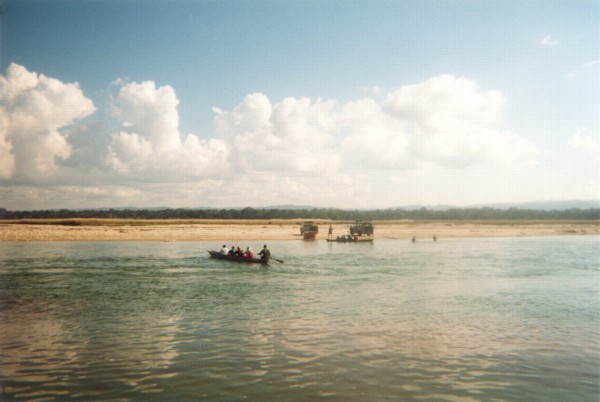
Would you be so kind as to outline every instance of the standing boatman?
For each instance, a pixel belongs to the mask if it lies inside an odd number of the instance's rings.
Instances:
[[[333,228],[332,230],[332,225],[330,225],[328,231],[328,238],[330,239],[332,238]]]

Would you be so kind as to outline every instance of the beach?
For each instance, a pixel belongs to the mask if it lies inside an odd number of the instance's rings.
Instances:
[[[206,240],[225,241],[234,241],[303,240],[300,231],[301,220],[244,221],[154,221],[132,220],[91,220],[80,219],[60,221],[28,221],[24,223],[0,223],[0,241],[7,242],[50,241],[202,241]],[[592,235],[600,235],[600,222],[574,221],[488,222],[467,222],[459,221],[437,222],[398,221],[390,222],[375,222],[375,239],[410,239],[414,236],[418,240],[432,240],[434,235],[439,240],[446,238],[468,238],[538,236]],[[316,239],[327,239],[330,224],[333,231],[333,236],[349,234],[350,222],[317,222],[319,229]]]

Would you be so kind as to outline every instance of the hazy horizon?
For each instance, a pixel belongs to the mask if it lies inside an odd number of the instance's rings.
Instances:
[[[187,208],[306,204],[319,208],[366,209],[443,205],[458,206],[580,200],[600,201],[600,43],[598,32],[600,5],[597,1],[519,2],[515,1],[341,2],[244,2],[24,1],[5,0],[0,19],[0,207],[12,210],[103,208],[113,206]]]
[[[507,210],[512,208],[524,210],[533,210],[542,211],[578,209],[585,210],[600,209],[600,200],[569,200],[565,201],[549,201],[514,203],[482,204],[470,205],[402,205],[386,208],[357,208],[318,207],[307,205],[267,205],[245,206],[233,206],[224,208],[216,206],[191,206],[180,209],[198,210],[218,210],[222,209],[233,210],[242,210],[248,208],[259,210],[285,210],[289,211],[298,210],[327,209],[345,211],[350,211],[354,210],[363,211],[390,210],[396,209],[410,211],[424,208],[431,211],[445,211],[455,209],[481,209],[490,208],[498,210]],[[172,206],[160,206],[150,207],[124,206],[110,206],[83,208],[45,208],[36,210],[49,210],[56,211],[65,209],[74,211],[97,210],[101,211],[114,210],[147,210],[151,211],[158,210],[173,210],[181,208]],[[0,210],[15,211],[18,209],[7,209],[0,205]],[[22,211],[33,211],[35,210],[19,209]]]

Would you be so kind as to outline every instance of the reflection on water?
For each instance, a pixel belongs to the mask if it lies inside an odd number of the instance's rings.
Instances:
[[[21,273],[15,271],[4,277],[1,309],[2,371],[4,390],[19,398],[47,400],[55,397],[61,400],[64,396],[97,398],[119,389],[123,392],[162,392],[156,381],[177,375],[169,369],[179,354],[176,339],[180,317],[152,309],[139,293],[145,289],[136,289],[116,278],[108,279],[120,285],[111,287],[101,278],[85,275],[77,280],[77,272],[51,268],[40,270],[33,267]],[[93,299],[99,292],[102,298]]]
[[[599,394],[600,322],[599,292],[600,238],[517,239],[422,242],[380,241],[368,245],[332,244],[321,242],[278,242],[269,246],[286,264],[251,266],[212,260],[198,254],[215,245],[206,243],[21,243],[0,245],[0,365],[4,399],[43,400],[198,400],[282,400],[396,400],[400,399],[481,400],[596,400]]]

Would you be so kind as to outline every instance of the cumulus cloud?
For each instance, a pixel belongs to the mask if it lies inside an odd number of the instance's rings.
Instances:
[[[57,172],[57,159],[67,159],[71,154],[72,148],[66,136],[59,130],[95,112],[95,108],[91,100],[85,97],[77,83],[65,84],[58,80],[31,72],[24,67],[13,63],[8,68],[5,76],[0,76],[0,177],[6,179],[17,177],[31,179],[45,177]]]
[[[261,171],[284,172],[289,175],[312,173],[353,171],[353,166],[359,165],[373,169],[413,169],[424,164],[458,168],[492,160],[499,163],[534,162],[538,149],[531,143],[513,133],[498,129],[505,100],[500,92],[494,91],[482,91],[474,81],[445,75],[418,84],[405,86],[389,94],[383,103],[368,98],[341,104],[331,101],[287,98],[273,106],[264,94],[250,94],[230,113],[215,108],[217,131],[231,147],[235,156],[232,160],[240,169]]]
[[[340,119],[343,123],[343,132],[347,134],[342,138],[341,144],[346,168],[350,170],[374,169],[381,168],[398,169],[403,170],[409,167],[410,162],[408,153],[409,135],[406,123],[387,114],[381,104],[371,99],[363,99],[345,104],[342,109]]]
[[[306,98],[299,99],[287,98],[274,106],[264,94],[250,94],[231,113],[215,109],[215,119],[217,132],[230,144],[232,151],[232,163],[235,171],[272,172],[283,172],[290,175],[324,172],[338,165],[338,153],[333,147],[332,136],[337,132],[336,115],[333,110],[335,106],[335,102],[318,100],[313,102]]]
[[[12,192],[3,187],[4,199],[23,205],[45,203],[44,207],[65,207],[130,205],[213,206],[265,205],[295,203],[329,206],[381,207],[382,199],[389,196],[392,181],[397,188],[408,183],[443,183],[443,176],[453,179],[466,172],[471,175],[481,167],[493,171],[535,162],[538,150],[532,143],[514,133],[501,129],[505,99],[499,91],[484,90],[473,80],[444,75],[415,84],[403,86],[377,98],[368,97],[343,103],[334,100],[285,98],[275,103],[262,93],[249,94],[232,110],[213,109],[216,135],[212,138],[180,133],[177,94],[171,86],[158,86],[152,81],[128,83],[119,79],[111,84],[116,91],[111,112],[118,125],[116,130],[109,123],[79,121],[95,112],[94,104],[86,98],[77,84],[68,84],[31,72],[13,63],[0,80],[0,178],[12,185]],[[589,146],[582,134],[571,139],[573,148]],[[395,189],[394,199],[401,200],[405,192]],[[60,176],[60,184],[45,180]],[[24,182],[33,183],[38,185],[19,187]]]
[[[505,100],[499,91],[482,91],[476,82],[472,80],[445,75],[432,78],[422,83],[403,87],[389,95],[383,106],[385,111],[404,123],[409,137],[407,150],[410,155],[418,159],[449,166],[466,166],[486,160],[493,160],[512,163],[521,160],[532,160],[537,152],[536,148],[525,140],[507,132],[502,132],[498,127]]]
[[[12,152],[13,147],[8,138],[8,116],[4,109],[0,107],[0,178],[5,179],[12,177],[15,164],[15,158]]]
[[[122,123],[121,129],[113,135],[109,147],[108,162],[117,172],[124,175],[153,174],[154,180],[175,180],[209,174],[222,166],[227,157],[228,149],[224,141],[216,139],[203,140],[191,133],[182,141],[179,129],[178,99],[173,88],[169,86],[157,87],[153,81],[141,83],[131,83],[121,87],[114,109],[114,114]]]
[[[481,165],[506,168],[536,163],[538,151],[535,145],[514,133],[500,128],[505,99],[499,91],[483,91],[475,81],[444,75],[413,85],[408,85],[388,94],[383,102],[367,98],[341,104],[331,101],[287,98],[274,104],[263,94],[250,94],[231,112],[215,109],[215,124],[218,134],[231,148],[231,169],[242,175],[252,176],[264,188],[268,188],[275,197],[282,194],[292,195],[297,190],[301,199],[316,198],[315,192],[330,200],[360,196],[366,188],[375,190],[382,185],[379,178],[390,173],[405,174],[434,169],[461,169]]]

